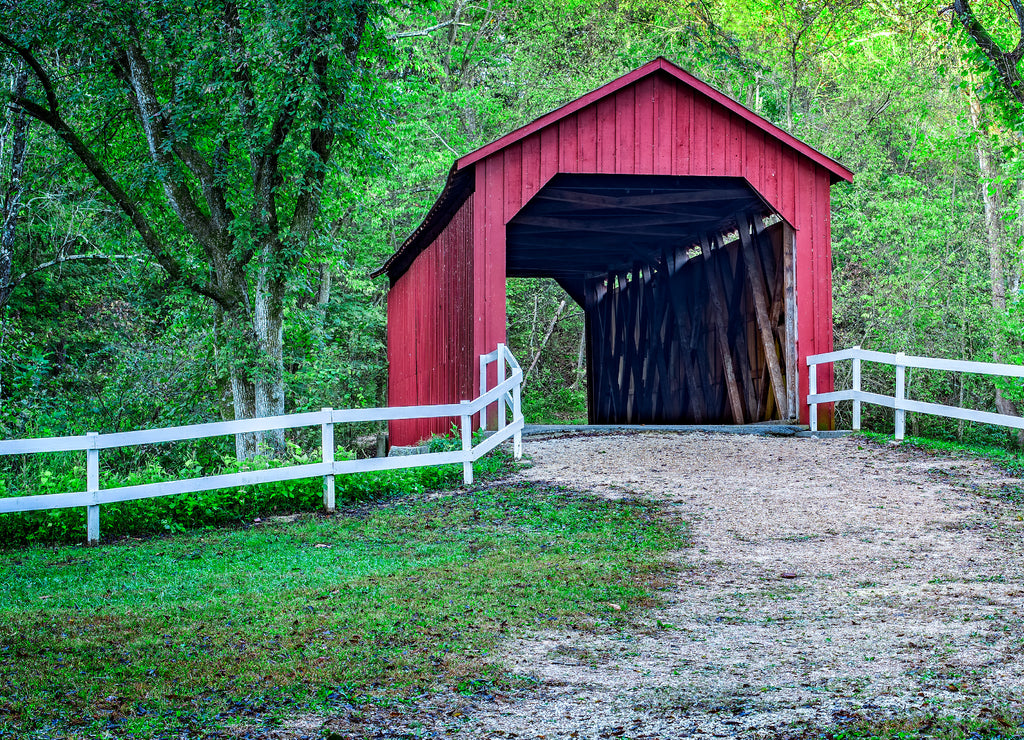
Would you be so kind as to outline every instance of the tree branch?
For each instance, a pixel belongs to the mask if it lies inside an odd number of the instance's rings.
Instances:
[[[310,150],[316,158],[306,169],[295,207],[289,238],[295,243],[304,244],[308,242],[320,210],[322,191],[335,138],[335,128],[329,122],[344,102],[344,92],[333,92],[334,88],[328,79],[329,57],[325,50],[318,54],[313,63],[313,72],[319,93],[316,103],[319,119],[310,134]],[[369,3],[360,2],[354,5],[353,27],[345,37],[342,51],[346,62],[350,67],[354,66],[361,46],[369,11]],[[331,18],[322,18],[318,25],[321,35],[327,35]]]
[[[154,264],[150,261],[136,255],[109,254],[74,254],[60,257],[40,264],[22,274],[17,278],[4,285],[0,285],[0,293],[5,287],[11,291],[32,275],[53,267],[61,265],[66,262],[93,261],[131,260],[144,264]]]
[[[248,61],[248,51],[245,45],[237,4],[234,0],[229,0],[224,7],[224,26],[226,30],[227,44],[233,51],[233,57],[236,61],[231,67],[231,75],[238,87],[239,95],[239,105],[247,136],[252,142],[255,138],[257,126],[255,116],[255,98],[254,87],[251,70]]]
[[[185,227],[206,249],[209,256],[221,245],[222,235],[216,233],[209,218],[196,204],[188,187],[177,180],[178,168],[167,138],[166,120],[157,96],[148,61],[144,55],[137,38],[123,49],[123,58],[126,63],[125,68],[131,88],[133,102],[148,145],[150,158],[158,167],[162,184],[169,203]]]
[[[468,27],[472,24],[459,22],[455,19],[451,19],[426,28],[395,33],[386,36],[387,40],[392,41],[405,38],[418,37],[426,36],[438,30],[448,27]]]
[[[43,88],[50,112],[56,114],[58,107],[58,101],[52,81],[43,67],[28,48],[18,44],[5,34],[0,33],[0,43],[16,52],[31,69]]]
[[[29,49],[16,44],[4,34],[0,33],[0,44],[12,49],[28,64],[44,89],[49,107],[41,105],[23,96],[11,94],[8,99],[35,119],[48,126],[71,150],[129,219],[141,238],[146,248],[171,279],[208,298],[223,306],[230,306],[234,303],[225,293],[212,284],[202,284],[188,278],[177,260],[168,252],[142,212],[89,148],[60,115],[55,90],[45,70]]]
[[[1024,53],[1024,34],[1012,53],[1003,51],[975,16],[969,0],[954,0],[951,9],[956,19],[994,66],[1008,93],[1020,103],[1024,103],[1024,88],[1020,74],[1017,69],[1017,65]],[[1015,12],[1018,12],[1019,0],[1013,0]],[[1018,18],[1024,19],[1024,8],[1021,8]],[[1024,32],[1024,20],[1021,21],[1022,34]]]
[[[0,265],[0,305],[5,304],[10,293],[9,280],[17,229],[17,223],[21,208],[21,199],[24,188],[23,180],[27,151],[29,116],[24,110],[15,110],[10,126],[12,140],[9,175],[0,205]],[[25,96],[29,73],[26,66],[20,65],[15,77],[12,93],[17,96]]]

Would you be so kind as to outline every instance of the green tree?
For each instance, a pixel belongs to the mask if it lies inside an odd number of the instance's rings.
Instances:
[[[233,416],[243,418],[281,414],[285,409],[283,342],[286,290],[304,270],[321,211],[323,187],[339,140],[356,138],[366,106],[360,54],[370,33],[371,5],[367,0],[284,0],[266,2],[223,0],[151,2],[26,0],[6,5],[0,13],[0,45],[33,73],[28,91],[11,93],[12,103],[50,130],[73,154],[132,225],[145,251],[164,269],[170,285],[183,287],[213,303],[219,343],[227,355]],[[240,458],[256,453],[260,435],[239,435],[236,445]],[[284,438],[268,434],[271,447],[279,450]]]

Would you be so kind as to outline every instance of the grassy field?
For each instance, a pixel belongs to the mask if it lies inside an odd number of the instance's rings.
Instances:
[[[0,738],[205,737],[241,725],[268,727],[297,712],[331,711],[331,707],[401,701],[441,685],[469,693],[515,685],[520,680],[489,665],[489,655],[499,640],[517,631],[551,625],[614,627],[629,606],[647,602],[665,570],[662,554],[685,545],[686,532],[651,505],[633,501],[608,501],[556,488],[500,485],[476,491],[412,496],[344,511],[334,518],[305,514],[293,521],[269,520],[251,526],[112,543],[97,548],[40,546],[0,551]]]

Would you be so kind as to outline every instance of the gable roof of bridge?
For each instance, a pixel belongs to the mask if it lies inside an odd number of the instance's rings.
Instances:
[[[835,160],[818,151],[752,111],[730,97],[690,74],[663,57],[659,57],[650,62],[550,112],[490,143],[456,160],[453,171],[461,170],[580,110],[652,74],[664,72],[696,91],[704,95],[755,126],[828,170],[831,174],[833,183],[841,180],[852,181],[852,173]]]
[[[394,282],[421,252],[439,235],[475,188],[475,164],[511,146],[542,129],[557,125],[559,121],[649,76],[661,73],[666,74],[734,114],[826,170],[829,174],[831,182],[852,181],[853,173],[836,161],[793,136],[747,108],[727,95],[695,77],[663,57],[659,57],[650,62],[457,159],[450,170],[444,188],[420,225],[382,266],[372,273],[373,278],[387,272]]]

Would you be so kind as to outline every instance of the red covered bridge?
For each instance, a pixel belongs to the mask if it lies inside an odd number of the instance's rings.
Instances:
[[[744,423],[772,419],[808,420],[806,356],[832,350],[830,184],[852,178],[850,171],[666,60],[660,58],[455,161],[440,197],[419,227],[379,271],[391,279],[388,307],[389,402],[393,406],[455,402],[477,396],[477,358],[506,340],[506,277],[541,276],[554,278],[585,311],[590,423]],[[449,419],[392,422],[391,443],[402,446],[450,429]],[[831,369],[819,368],[818,392],[832,390]],[[822,429],[832,426],[832,407],[819,406]]]

